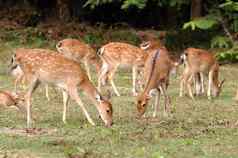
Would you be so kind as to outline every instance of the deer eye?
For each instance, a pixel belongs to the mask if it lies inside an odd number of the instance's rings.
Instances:
[[[142,104],[143,107],[147,106],[145,105],[147,104]]]
[[[106,112],[109,113],[110,111],[111,110],[107,109]]]

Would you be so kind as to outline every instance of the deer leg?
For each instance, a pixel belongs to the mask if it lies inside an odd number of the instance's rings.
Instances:
[[[204,77],[203,73],[200,73],[201,81],[201,93],[203,94],[205,92],[204,85]]]
[[[180,92],[179,96],[182,97],[184,93],[184,87],[188,79],[189,73],[189,69],[185,67],[183,74],[181,78],[180,85]]]
[[[66,117],[67,107],[69,99],[69,96],[68,91],[67,93],[64,89],[62,92],[63,96],[63,114],[62,119],[63,123],[67,124],[65,123],[68,123],[66,121]]]
[[[139,88],[139,91],[142,91],[145,84],[146,83],[142,83],[146,81],[143,81],[143,77],[144,75],[142,70],[141,69],[141,68],[138,70],[137,71],[138,76],[136,80],[138,81],[136,81]]]
[[[31,119],[31,98],[32,94],[38,86],[40,82],[39,82],[37,78],[36,78],[32,80],[29,86],[29,88],[27,92],[25,97],[26,101],[27,109],[27,127],[28,129],[31,125],[32,120]]]
[[[117,96],[120,96],[120,94],[116,87],[116,86],[113,80],[114,75],[117,68],[117,65],[116,67],[112,67],[109,71],[109,73],[108,78],[113,89],[113,90]]]
[[[184,76],[182,76],[180,83],[180,89],[179,96],[182,97],[183,97],[184,87],[185,81],[184,80]]]
[[[162,84],[160,87],[160,89],[162,93],[163,94],[165,99],[164,102],[164,116],[168,116],[168,114],[170,111],[170,98],[167,93],[165,84]]]
[[[91,125],[95,125],[95,124],[87,111],[80,98],[78,94],[76,86],[69,88],[68,91],[71,98],[74,99],[83,111],[83,112],[85,115],[88,121]]]
[[[193,81],[193,85],[195,90],[195,96],[197,94],[196,91],[197,91],[196,78],[198,76],[194,75],[193,75],[192,79]],[[191,81],[191,82],[192,82],[192,81]]]
[[[207,95],[208,99],[211,99],[211,91],[212,81],[213,75],[212,71],[209,71],[208,82],[208,86]]]
[[[200,78],[200,74],[198,73],[196,73],[193,78],[194,82],[195,90],[195,95],[198,96],[200,95],[200,89],[201,84],[200,80],[201,82]]]
[[[133,79],[132,86],[133,86],[132,90],[133,96],[136,96],[137,95],[136,88],[136,82],[137,72],[137,68],[138,67],[134,66],[132,68],[132,81]]]
[[[191,85],[194,75],[190,75],[190,77],[188,77],[188,79],[186,83],[189,94],[189,95],[193,100],[194,98]]]
[[[160,96],[161,94],[160,89],[158,89],[157,94],[155,101],[154,110],[153,117],[156,117],[157,115],[158,109],[159,111],[160,100]]]
[[[45,86],[45,91],[47,100],[50,101],[49,92],[49,87],[47,83]]]
[[[87,60],[84,60],[84,63],[87,74],[90,81],[92,80],[90,72],[90,68]]]
[[[107,77],[107,74],[109,70],[109,68],[108,64],[104,63],[103,64],[103,65],[100,71],[98,79],[98,88],[97,88],[100,93],[101,91],[101,86],[102,84],[105,85]]]
[[[22,75],[24,74],[17,76],[17,77],[14,82],[14,90],[17,94],[17,88],[20,81],[22,81],[24,76]]]
[[[17,89],[19,81],[19,77],[17,77],[14,82],[14,90],[17,94]]]

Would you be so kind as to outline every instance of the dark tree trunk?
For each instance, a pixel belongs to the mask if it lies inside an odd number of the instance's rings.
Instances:
[[[191,3],[191,7],[190,16],[191,20],[195,19],[195,18],[203,16],[202,15],[202,0],[192,0]]]
[[[69,7],[70,3],[70,0],[57,0],[57,4],[58,16],[61,21],[66,21],[70,20],[70,11]]]

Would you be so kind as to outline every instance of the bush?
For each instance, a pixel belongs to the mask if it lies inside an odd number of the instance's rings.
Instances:
[[[219,62],[223,63],[238,62],[238,46],[234,46],[234,47],[228,50],[222,51],[218,53],[217,54],[216,56]]]

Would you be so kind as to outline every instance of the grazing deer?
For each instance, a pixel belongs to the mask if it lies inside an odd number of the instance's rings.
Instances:
[[[148,52],[153,51],[162,47],[164,47],[159,40],[147,40],[149,41],[144,41],[140,44],[140,48],[143,50],[147,51]]]
[[[192,77],[194,85],[195,93],[196,97],[197,96],[204,93],[205,92],[204,87],[204,77],[203,73],[199,72],[201,73],[198,73],[193,76]],[[183,73],[181,77],[180,87],[180,91],[179,96],[182,97],[184,92],[184,86],[185,82],[184,78],[188,72],[189,70],[188,62],[187,60],[187,56],[184,54],[183,53],[180,57],[180,64],[183,64],[184,65],[184,69]]]
[[[19,65],[11,65],[10,69],[10,73],[14,78],[15,76],[14,85],[14,90],[16,94],[18,91],[18,84],[20,83],[25,84],[28,80],[26,76],[25,76],[23,71],[22,70]],[[45,86],[45,91],[46,97],[48,101],[50,100],[49,93],[49,88],[47,84]],[[38,49],[38,51],[45,51],[42,49]],[[22,49],[17,49],[20,50]]]
[[[119,65],[127,65],[132,66],[132,70],[133,90],[132,88],[133,95],[136,95],[136,77],[138,72],[137,70],[144,65],[145,60],[147,56],[147,53],[146,53],[141,49],[137,47],[130,44],[117,42],[111,42],[101,47],[99,51],[98,50],[98,54],[102,60],[102,66],[98,80],[98,86],[99,92],[101,89],[101,84],[105,84],[107,79],[108,79],[114,91],[117,96],[121,96],[115,85],[113,79],[115,73]]]
[[[66,117],[66,113],[69,96],[74,99],[83,111],[88,121],[93,125],[96,125],[91,118],[80,98],[78,94],[77,86],[84,91],[94,103],[99,113],[101,118],[107,127],[112,125],[112,107],[111,103],[101,97],[97,90],[89,80],[85,72],[78,63],[72,60],[66,58],[60,54],[56,53],[57,52],[47,50],[41,51],[37,49],[22,49],[17,51],[13,58],[14,64],[19,65],[27,77],[30,76],[29,79],[30,85],[28,90],[25,96],[26,100],[27,110],[27,126],[29,127],[31,124],[31,97],[33,93],[40,83],[50,83],[62,89],[63,93],[63,101],[64,105],[63,112],[63,120],[65,123]]]
[[[169,57],[168,51],[165,47],[161,47],[161,48],[156,50],[156,51],[150,53],[145,63],[144,69],[144,73],[146,84],[144,89],[142,93],[138,96],[137,101],[137,109],[139,113],[139,116],[142,116],[145,112],[148,105],[148,101],[149,101],[151,97],[151,93],[155,90],[159,91],[158,92],[155,103],[155,107],[153,116],[155,117],[157,113],[159,107],[160,93],[164,94],[165,100],[164,106],[165,104],[164,115],[165,113],[166,115],[169,110],[170,103],[170,99],[167,93],[167,89],[169,82],[169,76],[170,72],[173,67],[178,65],[178,63],[173,63]]]
[[[99,72],[101,67],[101,62],[94,49],[87,44],[76,39],[66,39],[59,41],[56,45],[57,50],[61,53],[66,57],[70,59],[80,63],[82,61],[84,62],[85,68],[87,72],[89,78],[91,81],[90,69],[89,64],[91,64],[95,66],[97,72]]]
[[[215,56],[211,53],[205,50],[201,49],[191,48],[187,48],[185,51],[184,56],[186,60],[186,64],[180,84],[180,95],[182,95],[181,93],[183,90],[184,84],[185,84],[188,90],[190,98],[194,98],[192,91],[191,84],[193,77],[196,77],[197,74],[200,74],[201,78],[201,83],[203,87],[203,85],[204,75],[208,74],[208,86],[207,95],[210,100],[211,98],[211,92],[214,97],[218,96],[220,94],[222,86],[225,80],[219,82],[218,78],[219,70],[219,65],[215,58]]]
[[[7,91],[0,91],[0,105],[7,107],[14,106],[22,112],[25,112],[24,103],[25,102],[24,97],[22,94],[18,93],[14,93]]]

